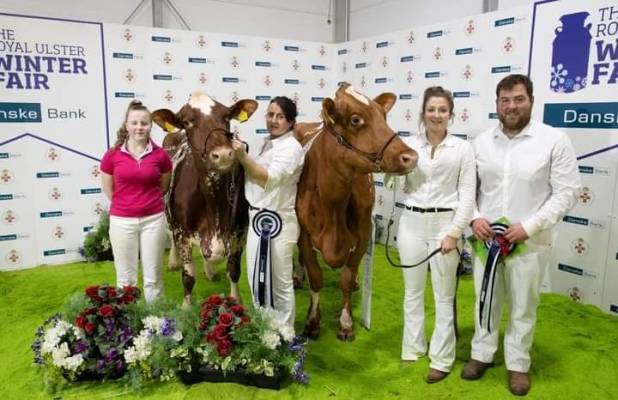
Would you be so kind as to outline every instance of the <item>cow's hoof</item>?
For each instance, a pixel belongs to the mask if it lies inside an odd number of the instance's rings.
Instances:
[[[305,328],[302,335],[303,336],[306,338],[313,340],[316,340],[319,336],[319,327],[318,329],[314,329],[307,327],[305,327]]]
[[[355,335],[353,331],[348,329],[340,329],[337,334],[338,339],[342,341],[350,342],[355,340]]]
[[[182,308],[183,310],[187,310],[187,309],[191,308],[192,303],[191,298],[186,298],[186,296],[183,300]]]

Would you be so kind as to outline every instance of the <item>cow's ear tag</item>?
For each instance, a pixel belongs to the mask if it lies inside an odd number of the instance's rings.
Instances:
[[[237,120],[242,123],[248,120],[249,118],[248,114],[245,110],[241,110],[237,115],[235,118]]]
[[[173,125],[166,121],[164,125],[164,129],[167,133],[171,133],[177,130],[177,128]]]

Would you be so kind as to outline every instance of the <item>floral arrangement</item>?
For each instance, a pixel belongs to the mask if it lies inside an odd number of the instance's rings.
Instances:
[[[207,298],[201,305],[199,329],[202,333],[202,344],[194,349],[199,364],[224,372],[241,372],[272,377],[280,370],[288,371],[296,381],[308,384],[308,377],[303,369],[305,353],[302,338],[294,336],[293,329],[286,324],[280,322],[280,317],[275,310],[258,308],[251,318],[243,306],[233,297],[214,294]]]
[[[93,262],[109,260],[113,260],[113,256],[109,234],[109,215],[107,211],[103,211],[100,216],[97,226],[86,235],[82,246],[78,250],[79,254],[89,262]]]
[[[125,368],[123,352],[132,343],[133,334],[126,307],[136,301],[140,293],[138,288],[130,286],[117,288],[105,285],[87,287],[85,293],[73,296],[66,305],[67,311],[63,314],[56,314],[46,321],[37,331],[32,348],[35,354],[35,363],[44,368],[47,386],[53,390],[59,386],[62,380],[74,381],[84,376],[89,376],[105,378],[110,377],[115,378],[123,375]]]
[[[235,375],[271,377],[278,382],[288,372],[297,382],[308,383],[308,377],[304,370],[304,340],[295,336],[292,328],[280,321],[282,317],[272,310],[259,308],[250,312],[233,297],[216,294],[210,296],[199,306],[184,309],[169,301],[163,300],[152,303],[137,302],[141,292],[135,287],[116,288],[104,284],[87,287],[84,292],[71,296],[64,307],[63,313],[52,316],[37,331],[32,348],[35,354],[35,362],[42,367],[47,388],[54,391],[67,382],[83,379],[103,379],[124,377],[126,385],[138,390],[148,382],[169,380],[179,373],[182,381],[184,376],[202,376],[200,371],[213,372],[227,376]]]

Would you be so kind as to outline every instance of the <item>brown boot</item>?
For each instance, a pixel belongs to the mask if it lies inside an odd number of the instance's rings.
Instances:
[[[441,371],[436,369],[430,368],[426,380],[429,384],[438,382],[442,380],[447,376],[448,376],[448,372]]]
[[[512,394],[519,396],[525,396],[530,389],[531,385],[530,378],[528,373],[513,371],[508,370],[508,379],[509,389]]]
[[[481,378],[484,374],[487,369],[494,366],[494,363],[485,363],[474,359],[470,359],[464,366],[461,373],[461,378],[468,380],[476,380]]]

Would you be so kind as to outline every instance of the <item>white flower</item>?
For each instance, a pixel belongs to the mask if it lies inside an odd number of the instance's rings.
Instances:
[[[172,337],[172,339],[176,341],[177,342],[181,341],[183,338],[182,332],[178,330],[177,329]]]
[[[161,327],[165,319],[154,316],[148,316],[141,320],[144,324],[144,329],[147,329],[154,333],[160,334],[161,332]]]
[[[145,360],[150,356],[151,352],[151,341],[150,337],[151,335],[148,330],[144,329],[134,340],[133,346],[124,351],[124,356],[127,363],[133,363],[137,361],[141,361]]]
[[[52,356],[53,364],[57,366],[62,367],[65,365],[65,359],[70,353],[67,343],[63,343],[59,346],[54,348],[51,352]]]
[[[277,348],[281,342],[279,334],[274,331],[270,330],[265,332],[263,337],[262,338],[262,343],[268,348],[273,350]]]
[[[64,366],[67,370],[75,371],[81,366],[84,361],[83,355],[81,354],[77,354],[72,356],[65,359]]]
[[[125,361],[129,364],[135,363],[137,360],[137,351],[136,353],[135,347],[130,347],[124,351],[124,355]]]

